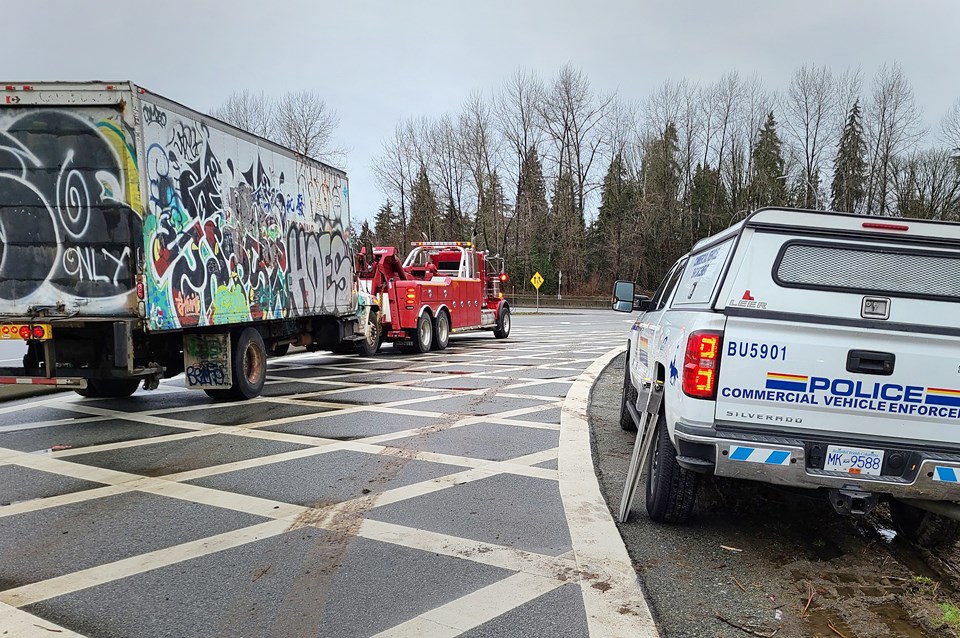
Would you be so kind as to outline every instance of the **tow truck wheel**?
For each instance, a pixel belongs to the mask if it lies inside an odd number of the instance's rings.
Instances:
[[[893,498],[890,502],[890,510],[894,525],[897,531],[910,541],[926,548],[942,548],[952,546],[960,537],[960,522],[902,502]]]
[[[661,409],[657,420],[655,433],[647,465],[646,494],[646,507],[650,519],[656,522],[683,523],[689,519],[698,493],[700,476],[681,467],[676,461],[676,451],[670,439],[665,416],[665,411]]]
[[[420,353],[426,353],[431,349],[433,341],[433,322],[430,316],[427,312],[423,312],[420,316],[417,323],[417,327],[413,335],[413,347],[415,352]]]
[[[435,350],[443,350],[447,348],[449,340],[450,330],[450,321],[449,316],[445,311],[441,310],[433,321],[433,341],[432,348]]]
[[[285,356],[288,352],[290,347],[290,343],[288,343],[273,345],[270,351],[270,356],[275,357],[280,357]]]
[[[504,304],[502,309],[496,326],[494,330],[494,334],[496,338],[501,339],[507,338],[509,336],[511,327],[511,320],[509,307]]]
[[[620,426],[624,431],[633,432],[637,432],[637,426],[626,406],[630,404],[636,404],[638,396],[638,392],[631,382],[630,369],[629,350],[628,349],[624,362],[625,371],[620,413]]]

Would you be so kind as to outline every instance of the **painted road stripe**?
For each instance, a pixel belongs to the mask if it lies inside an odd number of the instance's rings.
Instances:
[[[0,603],[0,635],[16,638],[49,638],[53,636],[64,638],[84,638],[82,635],[55,624],[32,615],[4,603]]]
[[[374,638],[420,638],[427,635],[433,638],[451,638],[483,624],[566,583],[561,580],[524,573],[518,573],[459,598],[385,631],[376,634]]]
[[[576,576],[580,583],[589,631],[592,636],[631,636],[641,638],[658,636],[658,632],[642,592],[635,570],[605,501],[601,495],[592,460],[587,410],[590,390],[601,372],[624,348],[618,347],[599,357],[579,376],[566,397],[561,414],[560,445],[558,459],[561,496],[578,568]]]
[[[729,456],[730,460],[736,461],[777,465],[789,465],[792,454],[788,451],[764,448],[757,448],[745,446],[731,446]]]

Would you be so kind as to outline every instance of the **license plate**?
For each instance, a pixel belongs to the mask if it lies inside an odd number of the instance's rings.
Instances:
[[[33,323],[35,324],[10,324],[0,325],[0,339],[5,340],[48,340],[52,338],[52,326],[49,324]]]
[[[880,475],[883,462],[884,450],[878,450],[857,448],[828,445],[824,469],[829,471],[843,472],[856,475]]]

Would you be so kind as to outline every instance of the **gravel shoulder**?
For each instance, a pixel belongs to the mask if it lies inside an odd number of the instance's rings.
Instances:
[[[704,482],[693,519],[685,526],[655,524],[647,518],[641,485],[628,523],[618,525],[663,636],[690,638],[752,636],[795,638],[815,636],[941,638],[960,636],[960,622],[950,626],[950,605],[960,605],[957,550],[934,555],[896,538],[883,506],[868,518],[838,517],[822,496],[785,491],[761,484],[712,477]],[[595,466],[602,492],[612,512],[618,508],[635,435],[622,431],[618,423],[624,357],[620,355],[603,371],[593,388],[588,411]]]

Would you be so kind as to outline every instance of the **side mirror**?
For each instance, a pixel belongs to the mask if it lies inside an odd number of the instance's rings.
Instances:
[[[620,312],[631,312],[635,306],[634,300],[635,294],[635,286],[633,282],[620,280],[615,282],[613,293],[612,306],[613,310]]]

